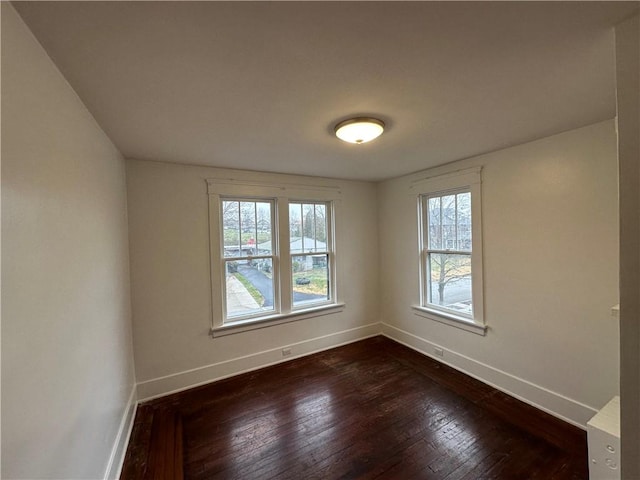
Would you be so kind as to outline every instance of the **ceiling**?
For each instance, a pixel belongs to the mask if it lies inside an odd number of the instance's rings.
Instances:
[[[92,2],[44,2],[12,3],[90,111],[125,157],[256,170],[367,180],[385,179],[513,145],[615,117],[615,102],[613,25],[638,8],[638,2]],[[380,138],[366,145],[349,145],[336,139],[332,129],[337,122],[354,115],[375,115],[389,126]]]

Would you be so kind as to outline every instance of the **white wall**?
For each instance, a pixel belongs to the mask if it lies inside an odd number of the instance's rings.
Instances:
[[[119,435],[130,417],[134,378],[130,318],[125,172],[124,161],[8,2],[2,2],[2,409],[2,478],[101,478],[118,460],[126,433]]]
[[[143,398],[157,395],[282,360],[281,347],[293,344],[292,357],[379,332],[377,301],[377,245],[376,186],[369,183],[228,170],[145,161],[127,160],[127,171],[134,344],[139,396]],[[208,200],[205,179],[216,177],[276,183],[326,184],[340,187],[342,194],[339,217],[336,225],[339,298],[347,304],[342,312],[217,338],[211,338],[211,292],[209,258]]]
[[[416,316],[409,307],[419,302],[418,282],[416,199],[409,194],[408,187],[412,179],[424,177],[425,172],[384,182],[379,187],[381,309],[385,333],[429,354],[437,344],[445,349],[444,361],[574,422],[582,425],[618,391],[618,324],[611,314],[611,307],[618,303],[618,224],[616,138],[613,120],[601,123],[434,169],[434,173],[475,165],[483,165],[483,203],[485,318],[489,328],[485,337]]]

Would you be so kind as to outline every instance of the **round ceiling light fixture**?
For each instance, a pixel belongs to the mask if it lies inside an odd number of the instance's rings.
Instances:
[[[357,117],[340,122],[335,127],[335,133],[338,138],[348,143],[360,144],[368,142],[380,136],[384,130],[385,123],[378,119],[367,117]]]

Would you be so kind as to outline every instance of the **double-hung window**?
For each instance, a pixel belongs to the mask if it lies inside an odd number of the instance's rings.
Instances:
[[[288,186],[213,180],[208,180],[210,226],[213,336],[223,335],[333,312],[344,307],[337,301],[335,252],[334,245],[334,221],[336,200],[340,193],[329,188]]]
[[[481,215],[480,169],[469,169],[449,174],[428,178],[418,182],[413,186],[418,192],[420,259],[420,305],[415,307],[418,312],[438,321],[483,334],[485,330],[483,316]]]
[[[422,195],[423,222],[426,228],[423,237],[424,246],[425,294],[425,304],[435,309],[473,319],[472,271],[471,259],[472,253],[472,244],[471,193],[467,188],[459,191]]]

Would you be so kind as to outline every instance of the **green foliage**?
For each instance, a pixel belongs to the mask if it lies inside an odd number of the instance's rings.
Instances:
[[[225,229],[224,232],[224,244],[227,245],[237,245],[239,240],[238,230]]]
[[[271,240],[270,233],[266,232],[260,232],[260,230],[257,234],[257,242],[259,243],[263,243]]]
[[[294,291],[317,294],[326,295],[328,283],[327,274],[327,270],[324,268],[316,268],[312,270],[302,271],[293,274],[293,287]],[[310,280],[310,283],[306,285],[297,285],[295,280],[299,278],[305,278]]]
[[[224,245],[229,246],[234,245],[238,245],[240,236],[237,229],[224,229]],[[258,244],[266,242],[271,240],[270,233],[266,232],[260,232],[260,230],[257,234],[257,242]],[[247,240],[255,237],[255,233],[243,233],[242,238],[243,244],[247,245]]]

